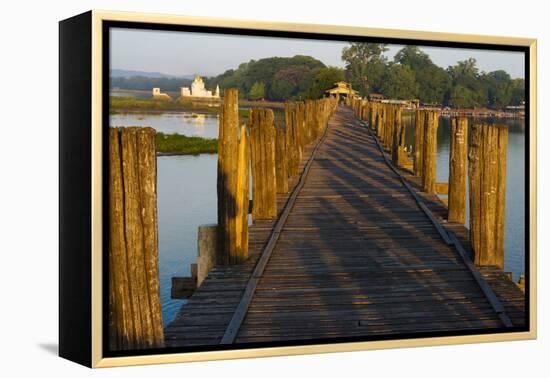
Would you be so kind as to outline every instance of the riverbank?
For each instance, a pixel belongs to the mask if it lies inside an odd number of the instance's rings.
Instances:
[[[157,155],[161,156],[184,155],[213,154],[217,153],[218,144],[218,140],[214,139],[198,137],[193,137],[177,134],[167,134],[157,131],[156,138]]]
[[[199,99],[185,99],[165,100],[149,98],[144,98],[129,96],[114,96],[110,95],[110,109],[111,113],[140,110],[163,111],[169,110],[176,111],[200,111],[210,113],[218,113],[220,109],[220,101],[207,101]],[[284,109],[284,102],[260,101],[255,101],[241,100],[239,105],[241,109],[247,109],[252,107],[257,108],[270,108],[275,111]]]
[[[218,113],[219,109],[218,104],[201,103],[191,102],[184,102],[148,99],[140,99],[132,97],[111,96],[109,110],[110,114],[122,113],[132,111],[188,111],[200,113]]]

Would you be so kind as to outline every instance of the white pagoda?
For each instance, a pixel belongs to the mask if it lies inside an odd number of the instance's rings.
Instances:
[[[191,88],[187,87],[182,87],[180,92],[181,97],[189,97],[212,98],[220,98],[219,87],[218,85],[213,95],[211,90],[206,90],[205,85],[203,79],[200,75],[196,75],[194,80],[191,86]]]

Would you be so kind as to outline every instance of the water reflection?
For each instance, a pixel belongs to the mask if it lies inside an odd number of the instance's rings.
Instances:
[[[112,114],[110,117],[110,125],[126,127],[129,126],[149,126],[155,128],[157,131],[165,133],[175,133],[190,136],[199,136],[207,138],[218,138],[218,115],[214,113],[208,114],[188,112],[136,113],[128,113]]]

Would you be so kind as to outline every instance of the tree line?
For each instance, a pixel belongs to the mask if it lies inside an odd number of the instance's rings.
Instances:
[[[525,80],[520,78],[512,79],[506,71],[500,70],[487,73],[480,71],[476,64],[476,60],[472,58],[457,62],[457,64],[444,69],[434,64],[428,55],[416,46],[406,46],[397,52],[392,62],[383,55],[388,49],[387,45],[371,43],[352,43],[347,47],[343,49],[342,58],[346,64],[345,68],[346,78],[361,95],[366,95],[370,93],[380,93],[389,98],[406,99],[419,99],[421,103],[466,108],[480,107],[501,108],[511,105],[521,105],[525,98]]]
[[[406,46],[397,52],[393,60],[389,60],[384,54],[388,49],[386,44],[366,43],[352,43],[343,49],[341,58],[345,63],[345,68],[331,67],[310,56],[298,55],[291,57],[272,57],[246,62],[217,76],[203,78],[207,88],[238,88],[242,97],[251,100],[264,100],[278,101],[302,99],[317,99],[324,96],[326,90],[332,88],[337,81],[349,81],[362,97],[372,93],[379,93],[388,98],[405,99],[419,99],[420,103],[463,108],[483,107],[496,108],[503,108],[509,105],[521,105],[525,98],[525,79],[512,79],[508,73],[502,70],[483,72],[477,67],[475,59],[469,58],[445,69],[434,64],[428,55],[416,46]],[[111,87],[130,89],[150,90],[154,87],[159,87],[164,91],[179,91],[179,87],[191,85],[191,80],[178,78],[115,77],[111,79]]]
[[[125,77],[119,76],[121,77],[110,77],[110,88],[118,88],[130,90],[143,90],[150,91],[155,87],[161,88],[163,92],[180,92],[180,87],[189,87],[193,81],[185,78],[167,77],[158,78],[154,77],[137,76]]]
[[[257,100],[261,99],[279,101],[297,99],[317,99],[323,97],[325,90],[334,86],[335,82],[345,80],[344,70],[333,67],[328,67],[320,61],[310,56],[297,55],[293,57],[273,57],[250,61],[239,65],[237,69],[231,69],[218,76],[205,78],[205,85],[212,88],[218,85],[222,88],[238,88],[241,96],[250,100]]]

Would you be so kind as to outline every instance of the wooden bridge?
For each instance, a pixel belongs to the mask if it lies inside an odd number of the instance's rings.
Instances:
[[[239,264],[215,266],[180,311],[174,321],[165,328],[164,341],[166,347],[339,338],[421,333],[511,329],[525,326],[524,294],[498,266],[477,267],[473,264],[468,230],[460,223],[447,222],[447,208],[436,195],[423,192],[420,179],[407,170],[393,166],[375,133],[349,107],[339,106],[316,141],[303,149],[298,169],[302,174],[289,178],[289,192],[277,194],[277,218],[272,220],[255,220],[248,230],[248,258]]]

